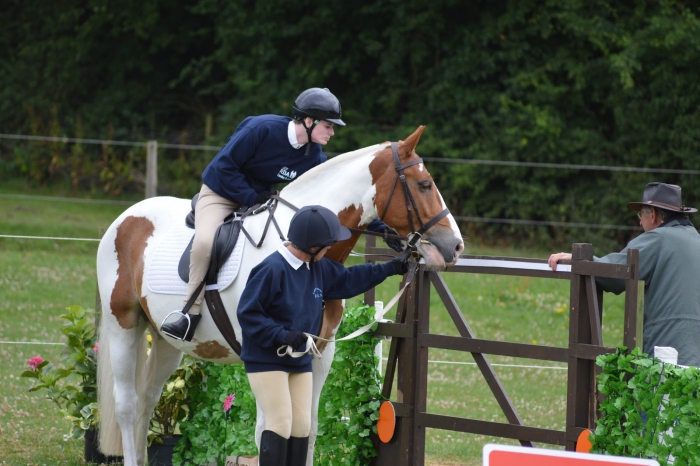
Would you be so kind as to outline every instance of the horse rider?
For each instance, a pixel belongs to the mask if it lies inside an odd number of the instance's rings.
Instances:
[[[345,126],[341,118],[341,108],[339,100],[326,88],[310,88],[301,93],[293,105],[294,118],[275,115],[249,116],[240,123],[226,144],[217,154],[203,172],[203,183],[195,208],[195,233],[190,254],[188,293],[185,303],[189,301],[206,275],[210,260],[212,245],[217,228],[228,215],[244,206],[252,206],[265,203],[270,197],[274,184],[291,181],[312,168],[328,160],[321,146],[325,146],[334,134],[334,125]],[[162,325],[161,332],[176,339],[191,341],[201,317],[201,307],[204,290],[201,290],[189,309],[184,309],[181,317],[176,321]],[[396,232],[377,219],[368,225],[367,230],[396,234]],[[399,252],[402,247],[401,240],[389,239],[386,244]]]
[[[259,451],[259,466],[297,466],[306,464],[310,427],[312,396],[312,340],[304,333],[313,334],[320,328],[324,300],[349,298],[360,294],[384,281],[389,276],[407,273],[409,256],[405,254],[383,264],[364,264],[346,268],[340,263],[323,257],[334,242],[346,240],[352,233],[341,225],[336,214],[323,206],[306,206],[294,214],[289,227],[289,241],[285,242],[273,253],[252,269],[240,299],[237,314],[243,337],[243,347],[241,355],[252,391],[266,419],[266,430],[262,432]],[[293,357],[286,352],[287,346],[298,353]]]

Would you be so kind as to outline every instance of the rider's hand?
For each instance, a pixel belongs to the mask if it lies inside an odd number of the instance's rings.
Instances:
[[[391,263],[394,268],[396,275],[404,275],[408,272],[409,264],[408,265],[410,255],[401,255],[403,256],[398,256],[391,260]]]
[[[255,200],[255,204],[262,204],[266,202],[270,197],[271,193],[267,191],[263,191],[259,193],[258,193]]]
[[[284,344],[290,346],[295,351],[305,345],[308,339],[308,337],[302,332],[295,330],[290,330],[284,340]]]

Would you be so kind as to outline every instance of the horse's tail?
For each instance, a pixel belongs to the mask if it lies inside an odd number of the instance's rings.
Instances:
[[[106,319],[102,319],[99,332],[99,344],[97,368],[97,380],[99,431],[99,448],[105,455],[114,456],[123,456],[121,431],[117,421],[114,393],[114,375],[110,355],[110,333],[107,327]],[[139,342],[136,365],[136,387],[144,386],[140,379],[145,375],[143,370],[147,357],[147,341],[142,332]]]

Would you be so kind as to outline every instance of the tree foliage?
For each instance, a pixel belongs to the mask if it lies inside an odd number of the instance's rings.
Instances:
[[[6,133],[140,140],[155,138],[172,142],[222,144],[244,116],[263,113],[290,114],[294,98],[310,86],[328,87],[340,98],[348,127],[340,129],[327,150],[338,153],[386,140],[405,138],[419,124],[429,125],[419,148],[422,156],[584,165],[678,169],[696,169],[700,144],[700,89],[696,69],[700,59],[700,7],[694,2],[675,0],[516,0],[492,2],[475,0],[380,0],[372,1],[192,0],[184,2],[107,0],[61,1],[48,5],[10,0],[0,6],[6,27],[0,33],[0,124]],[[639,198],[647,181],[680,183],[688,206],[700,202],[700,183],[695,175],[435,163],[430,166],[450,207],[457,215],[597,224],[634,224],[623,205]],[[106,156],[102,148],[83,148],[77,155],[70,145],[22,145],[2,145],[0,172],[23,173],[36,180],[69,179],[72,183],[98,185],[112,179],[109,192],[132,189],[139,177],[115,165],[131,157],[125,149]],[[531,229],[530,238],[566,238],[563,231],[553,228]],[[204,166],[192,166],[178,176],[195,176]],[[491,226],[493,234],[514,234],[509,227]],[[606,233],[611,240],[622,241],[628,234]]]

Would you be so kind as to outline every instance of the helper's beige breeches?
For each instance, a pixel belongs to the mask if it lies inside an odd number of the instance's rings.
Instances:
[[[188,293],[185,303],[187,302],[206,275],[210,262],[213,240],[218,226],[222,224],[225,218],[240,207],[240,205],[218,195],[207,186],[203,184],[195,208],[195,234],[190,255]],[[200,314],[204,289],[202,289],[190,310],[189,314]]]
[[[265,430],[270,430],[285,438],[292,436],[301,438],[310,436],[310,423],[313,382],[312,372],[298,373],[290,373],[279,371],[266,372],[248,373],[247,375],[254,395],[265,416]]]

